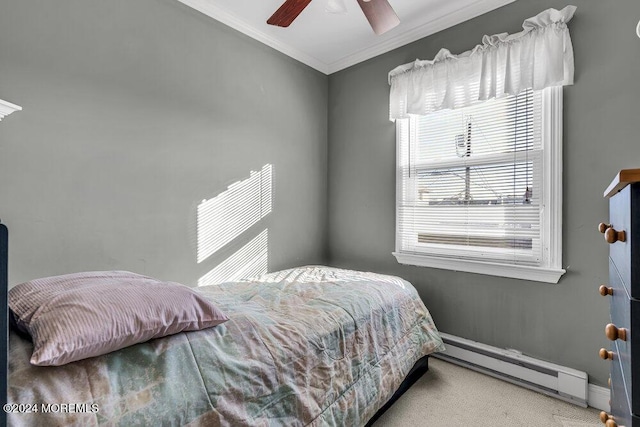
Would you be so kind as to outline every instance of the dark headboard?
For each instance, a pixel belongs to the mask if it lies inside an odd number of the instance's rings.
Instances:
[[[2,336],[0,339],[0,368],[4,374],[1,378],[0,385],[0,399],[3,406],[7,401],[8,371],[8,349],[9,351],[8,338],[8,273],[7,265],[8,259],[8,228],[4,225],[0,223],[0,331],[2,331]],[[6,414],[4,410],[0,410],[0,426],[6,426]]]

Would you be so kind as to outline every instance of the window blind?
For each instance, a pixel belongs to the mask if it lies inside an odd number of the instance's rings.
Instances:
[[[518,95],[489,100],[456,110],[439,110],[424,116],[412,116],[398,121],[398,168],[397,242],[400,253],[423,254],[536,266],[541,264],[543,245],[542,145],[542,92],[529,89]]]

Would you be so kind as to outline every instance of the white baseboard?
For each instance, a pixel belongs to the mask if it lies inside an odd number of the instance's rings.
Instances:
[[[609,403],[610,397],[610,389],[603,387],[594,385],[590,383],[588,387],[588,406],[605,411],[609,413],[611,412]]]
[[[609,412],[609,389],[589,384],[586,372],[573,369],[526,356],[514,350],[506,350],[447,334],[441,333],[446,347],[445,352],[434,354],[434,356],[506,381],[584,407],[589,406]]]

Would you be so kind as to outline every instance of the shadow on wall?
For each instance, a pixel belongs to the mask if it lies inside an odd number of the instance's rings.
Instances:
[[[251,240],[225,259],[217,263],[215,267],[198,280],[198,286],[210,285],[266,273],[268,269],[268,228],[256,233],[252,231],[272,210],[273,178],[273,165],[267,164],[258,171],[251,171],[249,178],[231,184],[225,191],[210,199],[202,201],[196,208],[197,239],[196,258],[198,264],[210,259],[215,255],[226,252],[242,238],[246,239],[249,229],[254,235]]]

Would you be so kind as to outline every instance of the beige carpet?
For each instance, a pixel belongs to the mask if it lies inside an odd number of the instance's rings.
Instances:
[[[431,357],[429,363],[429,371],[416,383],[375,423],[375,427],[413,427],[430,426],[473,427],[477,426],[506,427],[526,426],[537,427],[602,427],[598,417],[599,411],[592,408],[585,409],[563,401]]]

